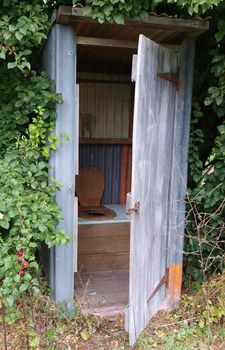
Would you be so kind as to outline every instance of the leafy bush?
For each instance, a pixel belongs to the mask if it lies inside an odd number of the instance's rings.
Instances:
[[[56,116],[56,104],[62,101],[61,96],[55,92],[55,84],[49,78],[46,73],[42,73],[38,76],[31,69],[30,56],[35,46],[40,45],[48,26],[48,18],[43,12],[39,1],[13,1],[4,0],[0,12],[1,37],[0,42],[0,126],[1,130],[0,139],[0,305],[4,310],[5,320],[11,322],[18,316],[14,312],[17,301],[24,292],[38,293],[40,270],[37,260],[36,253],[43,241],[49,247],[66,243],[71,239],[62,228],[59,232],[55,229],[61,218],[60,208],[55,204],[55,192],[61,187],[52,179],[48,180],[48,158],[51,150],[56,150],[58,140],[53,133]]]

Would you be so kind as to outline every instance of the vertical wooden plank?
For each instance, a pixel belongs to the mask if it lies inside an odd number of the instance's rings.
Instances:
[[[182,264],[179,264],[175,265],[171,265],[168,270],[169,271],[168,276],[168,287],[167,296],[166,307],[170,309],[172,307],[179,303],[181,297],[182,279]],[[169,300],[169,304],[168,302]]]
[[[132,162],[132,147],[130,144],[128,147],[128,154],[127,171],[127,176],[126,189],[126,193],[130,192],[131,190],[131,178]]]
[[[79,173],[79,84],[76,84],[76,115],[74,116],[75,120],[75,132],[74,130],[75,136],[74,134],[75,142],[75,175],[78,175]]]
[[[144,328],[149,320],[159,308],[166,296],[165,283],[160,287],[157,293],[153,293],[166,273],[168,226],[168,211],[173,135],[173,129],[176,98],[176,88],[174,84],[157,77],[158,72],[176,72],[178,59],[176,54],[160,46],[141,35],[139,39],[135,93],[132,168],[132,186],[131,191],[134,202],[140,202],[139,213],[135,212],[131,215],[131,229],[129,307],[129,333],[130,345],[133,345],[137,337]]]
[[[131,138],[132,138],[133,130],[133,123],[134,107],[134,95],[135,91],[134,84],[132,86],[132,90],[131,94],[132,94],[130,106],[130,112],[129,127],[128,137]]]
[[[180,61],[180,88],[177,98],[175,115],[174,132],[173,153],[171,173],[170,200],[169,226],[168,257],[167,266],[178,274],[174,277],[177,281],[180,280],[179,284],[181,289],[181,283],[180,268],[174,270],[174,266],[182,266],[183,254],[184,224],[185,226],[185,199],[187,183],[188,148],[189,140],[192,97],[193,72],[194,64],[195,38],[188,38],[184,40],[181,48]],[[178,284],[169,281],[167,304],[169,309],[178,303],[181,291],[178,294]],[[174,292],[172,294],[172,288]]]
[[[74,176],[79,174],[79,118],[79,84],[76,84],[76,102],[75,100],[76,106],[76,115],[74,116],[75,120],[75,136],[74,134],[75,140],[75,172]],[[74,272],[78,272],[78,199],[79,198],[75,197],[74,204],[74,259],[73,264],[74,268]]]
[[[76,99],[76,54],[75,33],[72,27],[60,25],[57,24],[52,27],[43,54],[43,63],[44,67],[48,72],[51,78],[55,80],[56,84],[56,91],[63,94],[63,103],[57,106],[57,114],[56,127],[54,133],[60,139],[60,143],[56,151],[51,153],[50,162],[50,176],[54,177],[56,181],[60,183],[62,187],[56,194],[56,201],[62,211],[62,219],[55,230],[63,228],[73,237],[69,245],[62,245],[51,250],[50,263],[50,280],[54,299],[61,302],[65,302],[69,306],[73,303],[74,289],[74,236],[75,232],[74,217],[75,172],[75,139],[74,137],[75,123],[77,116],[75,103]],[[68,135],[69,141],[65,140],[63,133]]]
[[[128,145],[124,145],[122,148],[122,163],[121,180],[120,197],[120,204],[125,204],[126,202],[126,196],[127,190],[126,192],[127,186],[127,172],[128,160],[128,156],[129,146]]]
[[[74,232],[74,256],[73,254],[74,259],[73,260],[74,272],[78,272],[78,197],[75,197],[74,204],[74,227],[75,225]]]

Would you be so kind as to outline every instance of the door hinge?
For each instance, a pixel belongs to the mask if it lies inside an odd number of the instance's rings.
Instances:
[[[157,73],[157,76],[163,79],[171,82],[175,84],[176,86],[176,90],[179,91],[180,83],[180,68],[178,67],[176,72],[172,73],[168,73],[164,72],[160,73]]]
[[[140,206],[140,202],[136,200],[135,199],[133,196],[131,192],[129,192],[128,194],[127,192],[126,199],[126,214],[128,215],[132,215],[130,214],[135,213],[139,214]]]
[[[133,208],[129,208],[126,210],[126,214],[129,215],[130,215],[135,212],[138,214],[139,214],[140,204],[140,202],[138,201],[136,202],[135,203],[135,204]]]
[[[153,291],[150,295],[147,300],[147,303],[150,302],[150,301],[160,289],[165,283],[166,288],[168,285],[168,278],[169,274],[169,270],[167,267],[166,273],[161,279],[160,281]]]

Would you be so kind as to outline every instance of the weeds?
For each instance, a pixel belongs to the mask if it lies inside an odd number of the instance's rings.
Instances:
[[[139,349],[183,350],[209,350],[224,349],[225,331],[224,332],[225,310],[225,273],[215,276],[208,281],[198,292],[183,296],[179,310],[169,316],[165,314],[159,314],[153,320],[137,343]],[[162,325],[162,319],[164,322]]]
[[[0,334],[0,350],[18,350],[24,349],[29,350],[33,349],[62,350],[68,349],[81,341],[82,339],[82,332],[86,331],[90,336],[98,327],[98,321],[93,317],[88,319],[80,313],[78,309],[75,309],[69,318],[64,312],[62,305],[57,305],[51,301],[46,297],[39,296],[38,298],[34,298],[27,296],[22,299],[16,306],[15,309],[20,313],[21,317],[17,319],[17,321],[11,324],[7,324],[4,319],[4,306],[1,311]]]
[[[10,325],[4,322],[3,313],[4,309],[1,310],[0,335],[0,350],[69,350],[129,350],[127,335],[124,330],[123,317],[104,319],[83,315],[77,307],[69,317],[65,314],[63,306],[54,304],[47,296],[40,296],[36,299],[28,296],[16,307],[16,311],[20,313],[20,317],[17,321]],[[225,331],[223,326],[225,319],[225,273],[216,276],[206,283],[205,288],[191,294],[183,296],[180,308],[174,313],[158,313],[152,320],[138,341],[134,349],[139,350],[223,350],[225,341]],[[205,299],[206,292],[208,297],[208,304]]]

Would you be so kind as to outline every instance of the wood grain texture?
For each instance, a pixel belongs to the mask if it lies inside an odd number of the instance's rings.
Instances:
[[[87,167],[80,169],[79,174],[76,178],[76,193],[77,193],[80,205],[84,207],[93,206],[100,206],[100,204],[104,189],[104,179],[100,172],[95,168],[93,167]]]
[[[115,144],[125,144],[125,145],[133,143],[131,138],[80,138],[79,143],[80,141],[80,144]]]
[[[83,45],[89,47],[101,47],[129,49],[137,49],[137,42],[135,41],[124,40],[120,40],[104,38],[91,37],[83,36],[78,36],[77,39],[77,45],[79,46]]]
[[[78,270],[78,199],[75,195],[74,206],[74,224],[75,228],[74,233],[74,239],[73,243],[74,247],[74,260],[73,264],[74,268],[74,272],[77,272]]]
[[[176,88],[172,83],[157,77],[157,72],[176,72],[178,59],[177,54],[156,44],[142,35],[140,35],[138,50],[134,112],[132,185],[131,189],[133,202],[140,202],[139,215],[134,212],[131,216],[131,231],[129,305],[129,335],[130,345],[133,345],[137,337],[144,328],[150,319],[158,310],[166,296],[165,283],[151,300],[147,300],[166,272],[168,228],[168,214],[171,167],[175,105],[176,101]]]
[[[183,258],[183,246],[185,223],[186,210],[185,203],[185,199],[187,188],[188,147],[189,143],[190,125],[192,101],[192,94],[193,74],[194,64],[195,42],[195,38],[187,38],[182,44],[180,56],[180,81],[181,81],[179,93],[177,97],[175,117],[174,138],[172,164],[171,178],[170,195],[169,233],[168,252],[169,252],[167,266],[182,264]]]
[[[86,272],[89,271],[105,271],[113,269],[114,270],[128,269],[129,267],[129,254],[128,252],[126,253],[114,253],[92,254],[84,254],[79,256],[78,259],[78,271]]]
[[[75,140],[76,121],[80,117],[77,115],[76,96],[76,52],[75,31],[70,26],[56,25],[52,25],[43,53],[43,67],[48,73],[51,79],[55,80],[56,91],[62,95],[64,102],[58,105],[56,111],[57,115],[55,129],[53,133],[60,141],[56,151],[51,151],[50,160],[49,175],[53,177],[57,182],[61,184],[60,190],[56,191],[55,200],[61,210],[62,218],[56,228],[57,232],[62,228],[73,237],[69,244],[51,248],[50,253],[49,275],[53,298],[57,301],[68,303],[68,307],[71,307],[73,302],[74,254],[74,246],[77,242],[73,242],[75,231],[74,204],[75,182],[75,172],[76,168],[75,149],[77,140]],[[65,140],[62,134],[63,132],[69,137],[69,141]]]
[[[207,30],[209,27],[209,22],[204,20],[196,20],[188,19],[190,20],[182,19],[177,19],[166,17],[153,16],[149,16],[147,20],[127,19],[126,25],[132,28],[132,26],[141,26],[142,29],[144,26],[156,29],[179,32],[191,32],[192,35],[197,35],[203,31]],[[67,24],[73,22],[84,22],[85,24],[90,23],[97,23],[97,20],[93,19],[91,13],[84,15],[81,8],[74,8],[70,6],[65,6],[61,5],[57,14],[57,23]],[[117,30],[121,32],[121,25],[117,25],[118,29]],[[111,37],[115,33],[116,29],[115,28],[113,32],[111,29]],[[109,24],[106,25],[109,27]]]
[[[176,265],[171,265],[168,270],[169,271],[168,280],[168,286],[167,301],[167,305],[169,309],[170,309],[175,306],[179,303],[181,297],[182,277],[182,272],[183,268],[182,264],[178,264]]]
[[[75,124],[74,136],[75,148],[74,146],[75,154],[75,175],[78,175],[79,173],[79,84],[76,84],[76,107]]]
[[[102,224],[79,225],[78,230],[78,265],[80,270],[83,271],[111,270],[128,269],[129,265],[130,226],[129,222],[122,223]]]
[[[110,270],[108,271],[103,271],[85,272],[79,273],[75,275],[75,293],[78,298],[83,311],[87,313],[92,313],[96,315],[107,315],[115,313],[122,313],[124,308],[128,302],[128,294],[129,272],[128,270]]]

